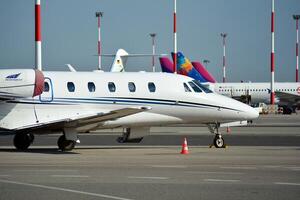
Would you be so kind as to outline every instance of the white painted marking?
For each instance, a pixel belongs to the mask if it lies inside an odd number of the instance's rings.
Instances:
[[[90,176],[82,175],[51,175],[51,177],[67,178],[87,178]]]
[[[273,184],[282,185],[287,185],[296,186],[300,186],[300,183],[295,183],[281,182],[276,182]]]
[[[241,180],[235,180],[221,179],[204,179],[204,181],[217,182],[238,182]]]
[[[258,169],[256,167],[244,166],[229,166],[225,167],[219,167],[222,169]]]
[[[300,171],[300,167],[287,167],[287,169],[294,171]]]
[[[67,192],[81,194],[91,196],[100,197],[109,199],[126,200],[132,200],[130,199],[114,196],[108,195],[103,194],[93,193],[81,191],[64,188],[59,187],[48,186],[44,185],[34,184],[27,183],[14,181],[4,180],[0,179],[0,182],[4,183],[15,184],[19,185],[35,187],[40,188],[52,190],[62,191]]]
[[[54,170],[50,169],[25,169],[27,170],[23,169],[25,170],[15,170],[13,171],[20,172],[32,172],[30,171],[35,172],[76,172],[79,170],[66,170],[52,169]]]
[[[187,166],[181,165],[151,165],[151,167],[156,168],[187,168]]]
[[[166,177],[146,177],[132,176],[128,176],[129,179],[146,179],[161,180],[166,180],[170,178]]]
[[[225,174],[230,175],[242,175],[246,173],[236,172],[217,172],[203,171],[186,171],[185,173],[200,174],[222,174],[227,175]]]
[[[0,177],[10,177],[10,175],[1,175],[0,173]]]

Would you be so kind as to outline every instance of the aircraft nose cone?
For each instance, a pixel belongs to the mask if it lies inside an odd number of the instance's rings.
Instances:
[[[259,113],[258,110],[255,109],[249,106],[250,107],[247,112],[248,118],[249,119],[255,119],[259,117]]]

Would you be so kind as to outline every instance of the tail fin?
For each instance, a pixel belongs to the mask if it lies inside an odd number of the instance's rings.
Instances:
[[[126,56],[130,55],[123,49],[118,49],[113,62],[111,67],[110,72],[123,72],[124,70],[124,65],[125,65],[127,61],[127,57]]]
[[[174,73],[173,64],[173,63],[169,58],[165,57],[160,57],[159,59],[162,70],[162,72],[173,73]]]
[[[202,76],[207,82],[215,83],[217,82],[214,77],[210,74],[200,62],[192,62],[192,64],[194,67]]]
[[[205,78],[195,69],[189,59],[184,56],[183,53],[179,52],[177,54],[177,73],[180,74],[185,75],[200,81],[201,82],[207,82]],[[172,53],[172,57],[174,58],[174,53]]]

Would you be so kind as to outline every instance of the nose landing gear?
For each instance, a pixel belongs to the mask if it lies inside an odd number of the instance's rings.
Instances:
[[[213,144],[211,145],[210,146],[210,147],[215,146],[217,148],[226,148],[226,145],[221,133],[219,131],[220,124],[218,123],[214,124],[209,124],[208,127],[209,129],[212,134],[215,134],[215,136],[213,140]]]

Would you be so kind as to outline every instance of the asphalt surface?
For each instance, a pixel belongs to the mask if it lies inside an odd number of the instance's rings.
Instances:
[[[40,200],[47,199],[143,199],[147,200],[160,199],[242,199],[300,199],[300,147],[233,147],[225,149],[210,149],[206,147],[190,147],[188,155],[181,155],[179,147],[100,147],[94,148],[78,148],[72,152],[62,153],[50,148],[36,148],[28,152],[19,152],[9,149],[0,149],[0,199],[23,199]]]
[[[121,130],[114,131],[106,130],[93,133],[80,135],[81,142],[72,152],[61,152],[57,150],[56,141],[59,135],[37,135],[34,143],[27,152],[16,151],[12,145],[13,136],[7,135],[0,137],[0,199],[10,200],[29,199],[35,200],[52,199],[143,199],[147,200],[160,199],[249,199],[300,199],[300,135],[299,116],[263,116],[249,127],[232,128],[230,134],[223,129],[224,137],[228,147],[223,149],[209,148],[213,137],[205,127],[194,125],[184,126],[158,127],[151,129],[151,136],[147,137],[139,144],[119,144],[115,141]],[[187,137],[189,146],[189,155],[180,154],[182,137]]]

